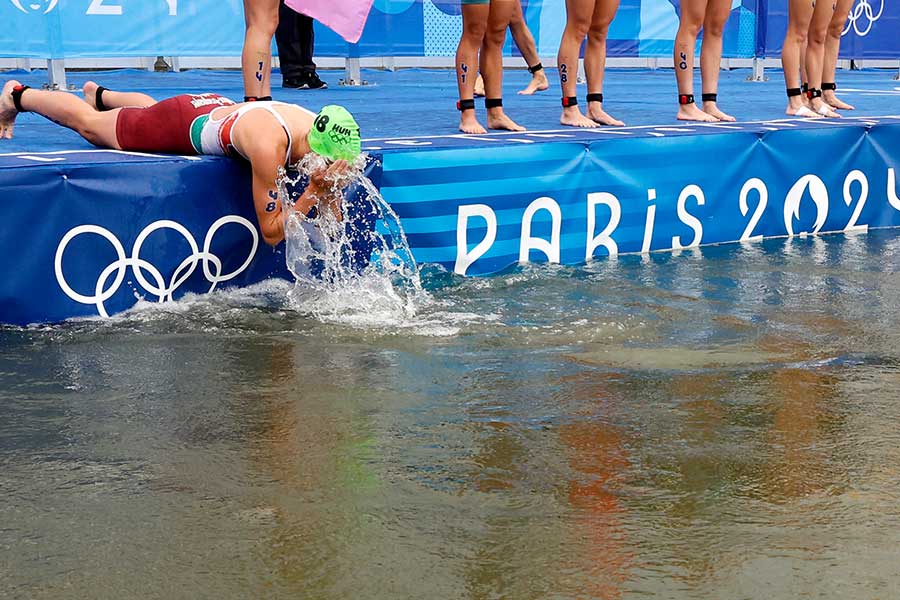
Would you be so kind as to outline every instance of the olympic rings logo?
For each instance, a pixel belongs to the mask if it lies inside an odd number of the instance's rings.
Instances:
[[[135,240],[130,257],[126,255],[125,250],[118,238],[108,230],[96,225],[81,225],[70,230],[61,240],[55,255],[55,272],[58,284],[67,296],[79,303],[96,305],[99,315],[108,318],[104,303],[118,291],[126,276],[127,268],[131,267],[137,282],[147,292],[158,297],[160,303],[172,300],[173,293],[194,273],[198,264],[202,264],[204,276],[211,285],[208,292],[212,292],[219,283],[233,279],[247,268],[255,256],[258,246],[258,234],[254,225],[240,216],[230,215],[221,218],[214,222],[208,231],[201,251],[191,233],[182,224],[169,220],[156,221],[144,228]],[[116,253],[117,258],[102,270],[98,277],[93,295],[84,295],[77,292],[69,285],[62,271],[62,260],[66,248],[71,241],[82,234],[96,234],[108,240]],[[149,235],[160,229],[171,229],[182,235],[190,247],[192,253],[174,270],[168,284],[158,268],[140,256],[141,248]],[[252,239],[252,247],[244,263],[231,273],[222,274],[222,261],[210,249],[214,235],[223,226],[231,223],[241,224],[249,231]],[[153,280],[152,284],[145,276],[145,271]],[[113,282],[109,283],[114,274]]]
[[[871,30],[875,22],[879,20],[883,13],[884,9],[884,0],[880,0],[880,7],[876,15],[870,0],[858,0],[858,1],[848,15],[848,19],[842,35],[846,35],[852,28],[858,36],[866,36]],[[861,21],[865,23],[864,29],[859,26]]]

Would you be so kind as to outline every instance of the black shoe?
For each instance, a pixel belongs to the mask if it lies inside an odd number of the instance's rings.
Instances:
[[[317,73],[313,72],[311,73],[306,73],[294,78],[284,78],[282,86],[283,88],[306,89],[327,89],[327,84],[318,77]]]

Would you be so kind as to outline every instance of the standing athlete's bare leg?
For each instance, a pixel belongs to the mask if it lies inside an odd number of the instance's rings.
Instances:
[[[456,70],[459,99],[457,107],[460,111],[459,131],[470,134],[482,134],[487,132],[477,119],[474,104],[474,89],[479,60],[479,52],[484,38],[490,11],[490,4],[482,2],[477,3],[465,2],[462,5],[463,29],[456,55]]]
[[[157,101],[149,95],[137,92],[121,92],[103,88],[91,80],[84,84],[83,88],[84,100],[91,106],[97,110],[109,110],[114,108],[129,107],[148,107],[154,105]],[[100,98],[98,103],[98,90]]]
[[[809,85],[808,98],[812,109],[822,116],[834,118],[841,117],[822,99],[822,81],[825,51],[825,44],[828,30],[834,11],[833,0],[819,0],[815,4],[809,27],[806,60],[806,65]]]
[[[721,121],[734,122],[735,118],[719,109],[717,103],[718,86],[723,46],[724,28],[731,11],[731,0],[708,0],[703,28],[703,38],[701,48],[702,106],[704,112],[713,116]]]
[[[67,92],[37,90],[28,88],[18,96],[22,110],[39,114],[58,124],[75,131],[92,144],[105,148],[120,149],[116,135],[116,124],[120,108],[100,113],[78,97]],[[13,90],[20,85],[18,81],[10,80],[5,84],[0,92],[0,137],[12,138],[14,124],[18,111],[14,101]]]
[[[802,49],[806,46],[810,22],[813,12],[814,0],[788,0],[788,26],[782,50],[782,63],[788,99],[787,115],[814,118],[821,117],[806,106],[806,98],[801,95],[800,66],[800,58]]]
[[[487,123],[488,128],[515,131],[523,131],[526,129],[514,122],[505,112],[502,105],[502,79],[503,75],[502,52],[507,29],[514,6],[518,4],[519,0],[491,0],[489,16],[480,58],[480,69],[484,77],[485,89],[485,104],[488,116]]]
[[[534,38],[526,23],[520,0],[516,0],[512,15],[510,20],[509,29],[516,45],[525,60],[532,75],[532,79],[526,88],[517,92],[521,95],[532,95],[536,92],[549,89],[549,82],[540,61]]]
[[[577,105],[577,77],[580,47],[590,28],[597,0],[566,0],[567,22],[562,36],[557,59],[562,95],[562,103],[563,107],[560,119],[560,123],[564,125],[587,128],[599,127],[598,123],[583,114]]]
[[[825,52],[822,83],[823,95],[824,100],[835,109],[848,110],[854,110],[853,106],[837,98],[836,93],[836,76],[838,57],[842,35],[851,8],[855,0],[837,0],[835,10],[828,28],[828,33],[825,45]]]
[[[609,27],[618,9],[619,0],[597,0],[595,5],[590,27],[587,36],[587,43],[585,51],[584,63],[587,82],[587,117],[601,125],[624,126],[623,122],[606,113],[603,108],[603,83],[605,74],[606,56],[607,51],[606,46]]]
[[[279,0],[243,0],[246,26],[244,44],[242,52],[242,70],[245,97],[255,99],[271,97],[271,87],[270,83],[272,56],[271,51],[272,40],[278,25],[279,16]]]
[[[674,59],[679,105],[677,116],[678,120],[709,122],[716,122],[718,118],[701,110],[695,102],[693,86],[693,76],[695,60],[695,45],[706,16],[707,0],[682,0],[681,5],[679,26],[674,43]]]

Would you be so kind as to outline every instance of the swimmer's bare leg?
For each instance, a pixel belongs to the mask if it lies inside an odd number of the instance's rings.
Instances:
[[[582,114],[577,105],[577,75],[580,46],[588,34],[595,6],[595,0],[566,0],[567,21],[560,44],[557,61],[562,92],[563,109],[560,119],[560,124],[570,126],[586,128],[598,128],[598,123]]]
[[[606,44],[609,26],[616,14],[619,4],[619,0],[597,0],[593,14],[588,36],[584,62],[588,88],[587,117],[601,125],[618,126],[624,126],[624,122],[613,117],[604,111],[602,93],[607,51]]]
[[[479,60],[478,56],[484,37],[490,10],[490,6],[486,4],[462,4],[463,29],[456,55],[456,68],[460,114],[459,131],[470,134],[486,134],[486,129],[478,122],[474,107],[474,90],[476,74]]]
[[[487,124],[488,128],[512,131],[524,131],[525,128],[517,124],[504,112],[502,104],[502,79],[503,73],[502,52],[507,30],[515,1],[493,0],[490,5],[490,12],[480,58],[480,70],[484,74],[485,88],[485,104],[488,115]]]
[[[510,21],[509,28],[516,45],[525,60],[532,78],[527,87],[519,91],[519,95],[532,95],[536,92],[549,89],[549,82],[540,62],[534,38],[526,23],[520,2],[516,0]]]
[[[120,149],[116,135],[116,125],[120,109],[115,109],[105,112],[98,112],[79,98],[67,92],[38,90],[28,88],[20,95],[22,110],[36,113],[58,124],[73,130],[94,145],[107,148]],[[4,137],[11,138],[13,126],[17,111],[12,98],[12,89],[20,83],[16,81],[8,81],[0,92],[0,128]]]
[[[106,110],[123,107],[150,107],[157,103],[155,99],[148,95],[137,92],[120,92],[111,90],[104,88],[101,97],[101,105],[98,107],[97,96],[97,92],[100,86],[92,81],[88,81],[83,85],[84,101],[97,110]]]

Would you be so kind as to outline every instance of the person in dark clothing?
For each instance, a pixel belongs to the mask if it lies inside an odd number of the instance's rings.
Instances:
[[[275,37],[279,56],[284,88],[307,89],[326,89],[328,85],[318,77],[313,59],[314,45],[314,31],[312,18],[298,13],[286,6],[284,0],[280,0],[279,11],[279,23],[275,33]]]

